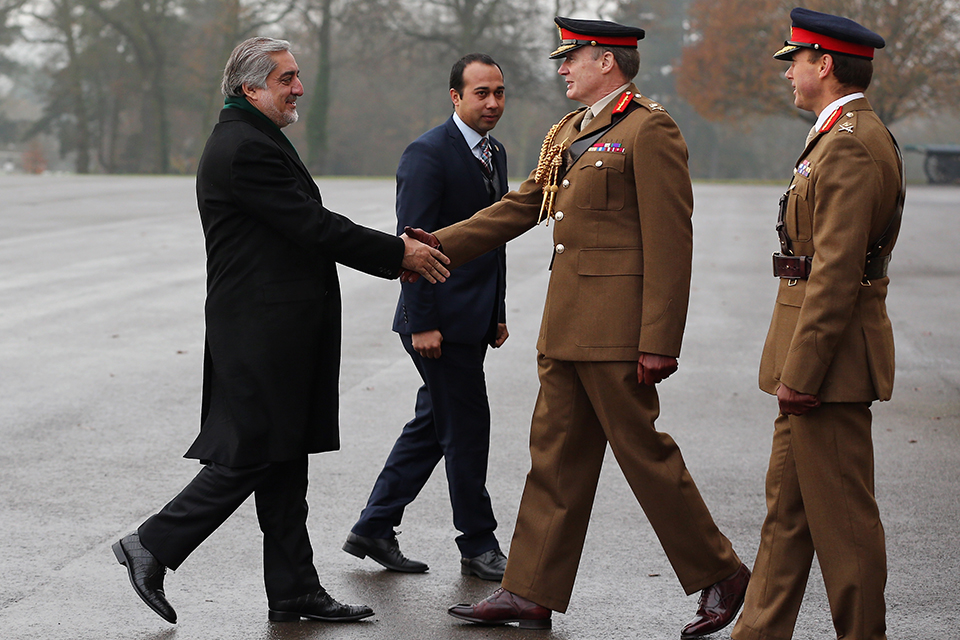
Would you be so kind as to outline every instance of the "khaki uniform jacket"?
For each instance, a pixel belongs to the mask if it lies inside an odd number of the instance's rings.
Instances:
[[[864,97],[844,105],[840,117],[828,131],[819,134],[807,145],[799,160],[788,192],[785,226],[795,255],[813,256],[809,279],[796,281],[781,280],[773,316],[762,354],[759,377],[760,389],[775,395],[780,382],[801,393],[818,395],[823,402],[866,402],[891,398],[894,375],[894,348],[892,327],[886,312],[887,276],[862,285],[866,254],[870,245],[883,233],[895,211],[901,183],[901,167],[892,138]],[[896,238],[881,253],[890,253]]]
[[[687,313],[692,255],[692,196],[685,143],[675,121],[656,103],[636,95],[639,106],[585,151],[562,178],[554,209],[554,256],[537,349],[549,358],[573,361],[635,361],[642,352],[678,357]],[[536,226],[544,194],[532,174],[517,190],[466,220],[435,233],[455,268]],[[580,113],[567,120],[553,140],[571,143],[611,123],[615,99],[579,133]],[[637,95],[633,84],[627,89]]]

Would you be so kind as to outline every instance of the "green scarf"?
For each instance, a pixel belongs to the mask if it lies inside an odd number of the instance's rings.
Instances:
[[[243,110],[257,115],[262,118],[272,126],[275,130],[283,135],[281,129],[268,117],[255,107],[244,97],[240,97],[226,96],[224,103],[224,109],[234,108]]]

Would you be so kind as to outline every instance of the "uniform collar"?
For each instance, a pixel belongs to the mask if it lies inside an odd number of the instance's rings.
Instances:
[[[609,94],[590,107],[586,109],[582,109],[578,112],[585,113],[589,109],[595,114],[592,120],[588,123],[586,127],[582,127],[582,118],[573,120],[574,124],[579,127],[579,137],[583,136],[611,124],[613,115],[613,106],[616,102],[615,99],[622,95],[625,91],[629,91],[635,96],[640,94],[633,83],[627,83]]]
[[[612,102],[615,98],[619,96],[632,84],[628,82],[624,84],[605,96],[589,107],[589,110],[593,112],[593,117],[596,118],[603,110],[606,106]]]
[[[825,107],[821,112],[814,126],[815,130],[819,131],[830,117],[837,109],[854,100],[865,97],[862,92],[855,92],[842,97],[834,101]]]

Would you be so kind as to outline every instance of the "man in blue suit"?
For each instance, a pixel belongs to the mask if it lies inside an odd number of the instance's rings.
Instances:
[[[360,558],[369,556],[390,570],[415,573],[427,571],[427,564],[406,558],[399,550],[394,527],[400,524],[405,507],[416,498],[440,460],[444,460],[455,526],[462,534],[455,539],[461,552],[461,573],[499,582],[507,563],[494,533],[497,524],[485,485],[489,450],[490,416],[483,369],[487,344],[497,348],[509,337],[505,320],[505,248],[501,246],[459,268],[440,288],[423,281],[402,284],[393,327],[424,381],[418,392],[415,417],[405,425],[374,486],[366,506],[344,545],[344,550]],[[493,203],[507,192],[506,154],[501,144],[488,135],[503,114],[504,88],[502,72],[494,60],[485,54],[469,54],[452,66],[449,89],[455,112],[444,124],[433,128],[408,146],[401,158],[397,174],[397,229],[412,227],[433,231],[462,220]]]

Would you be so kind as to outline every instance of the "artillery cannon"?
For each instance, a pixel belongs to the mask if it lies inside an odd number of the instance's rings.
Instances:
[[[904,145],[904,151],[921,153],[925,154],[924,165],[924,171],[930,184],[960,184],[960,145],[944,144],[934,144],[932,145]]]

